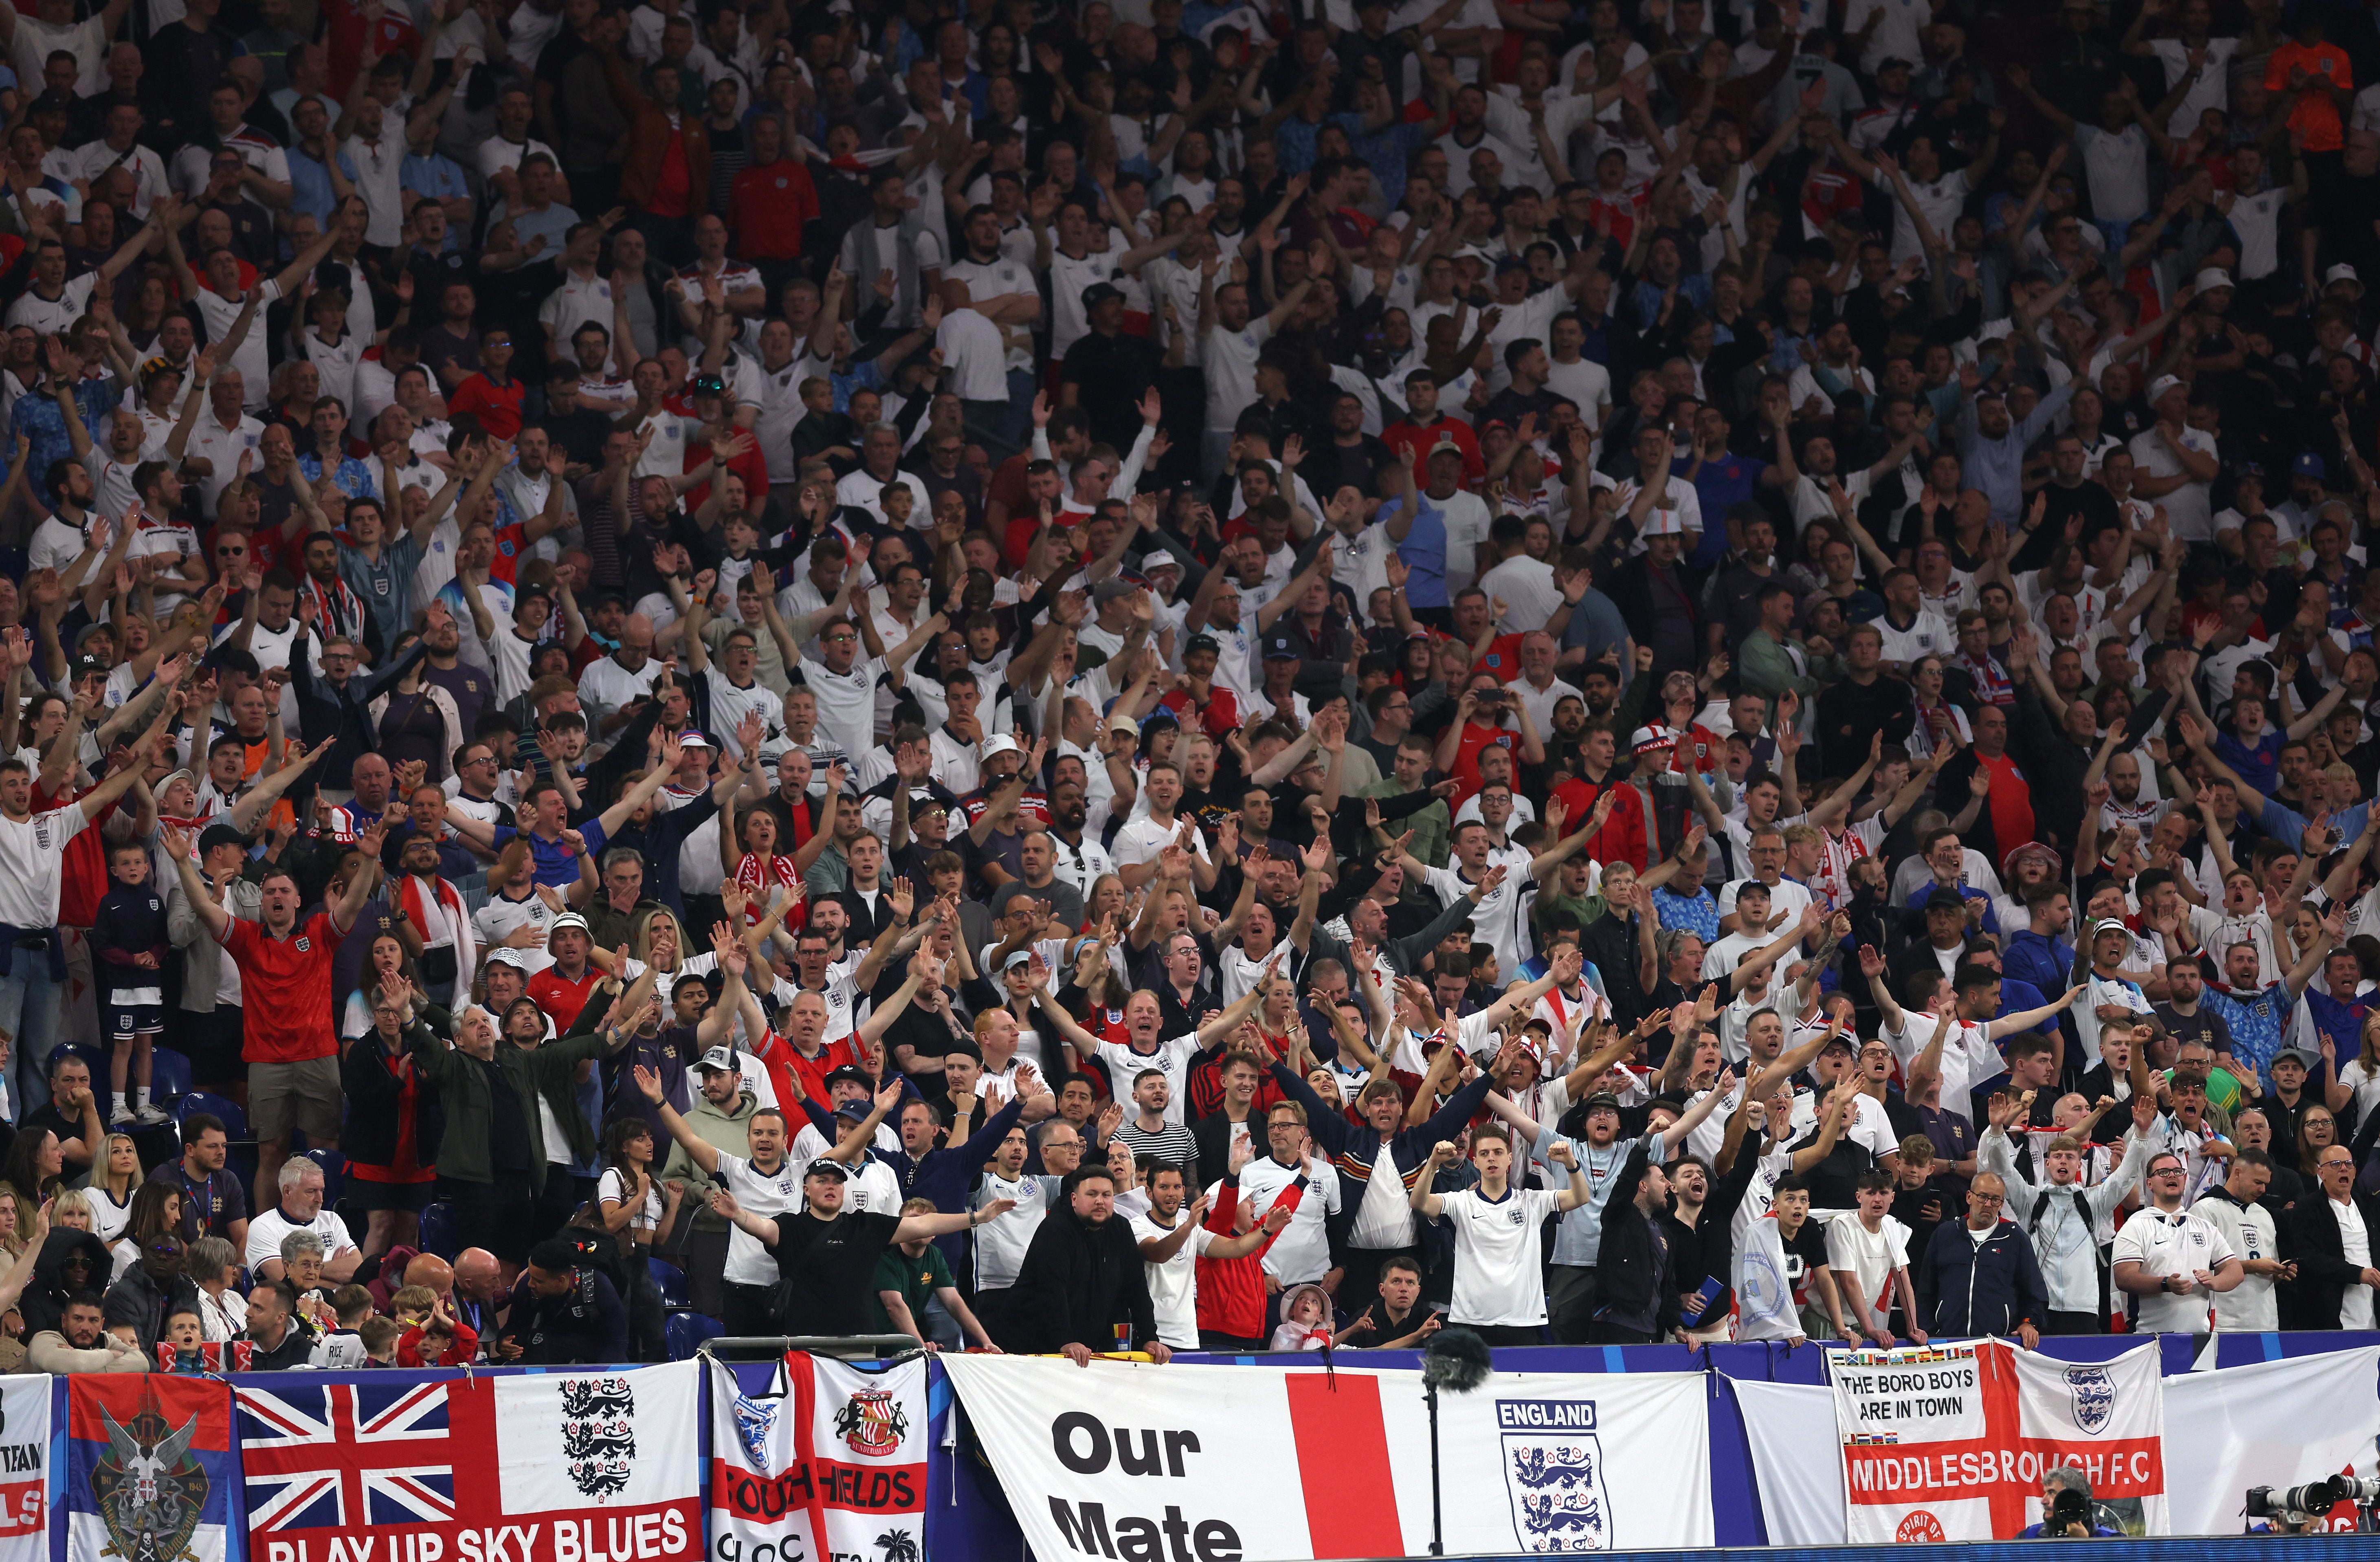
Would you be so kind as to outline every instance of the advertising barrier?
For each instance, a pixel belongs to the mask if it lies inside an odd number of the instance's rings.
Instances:
[[[1180,1357],[1165,1367],[974,1356],[857,1367],[820,1359],[613,1368],[0,1378],[0,1562],[1254,1562],[1271,1556],[1425,1555],[1430,1535],[1430,1445],[1415,1352],[1342,1352],[1318,1356]],[[1439,1474],[1447,1551],[1506,1556],[1610,1548],[1706,1558],[1711,1546],[1839,1547],[1853,1534],[1840,1396],[1882,1355],[1778,1345],[1501,1349],[1485,1386],[1440,1398]],[[2174,1536],[2239,1534],[2245,1488],[2372,1473],[2380,1423],[2380,1334],[2044,1340],[2041,1351],[2007,1356],[2017,1396],[2015,1458],[2065,1462],[2135,1453],[2151,1362],[2160,1370],[2163,1530]],[[1976,1534],[2006,1539],[2037,1513],[1999,1486],[1970,1491],[1992,1515]],[[1875,1413],[1885,1385],[1870,1382],[1857,1426],[1898,1424]]]

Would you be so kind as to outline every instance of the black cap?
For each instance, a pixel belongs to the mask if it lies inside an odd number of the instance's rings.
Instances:
[[[824,1077],[823,1083],[830,1086],[841,1082],[856,1083],[872,1091],[877,1087],[874,1079],[856,1065],[845,1064],[830,1070]]]
[[[1184,656],[1202,650],[1219,654],[1220,650],[1220,641],[1214,636],[1202,633],[1191,636],[1184,647]]]
[[[1111,283],[1099,282],[1086,287],[1081,296],[1082,307],[1087,311],[1109,299],[1122,299],[1126,296],[1122,289]]]
[[[1582,1104],[1582,1114],[1590,1116],[1597,1111],[1605,1110],[1617,1114],[1621,1110],[1621,1104],[1616,1094],[1607,1091],[1597,1091],[1588,1095]]]
[[[246,848],[249,844],[248,837],[236,828],[228,824],[217,824],[207,826],[198,837],[197,848],[201,855],[220,846],[230,845]]]
[[[724,396],[725,388],[723,379],[717,373],[699,373],[692,377],[690,384],[690,394],[697,396]]]
[[[1963,911],[1966,904],[1965,899],[1957,890],[1937,885],[1929,894],[1923,909],[1928,911],[1946,908]]]
[[[1300,653],[1292,644],[1287,636],[1276,636],[1267,640],[1262,659],[1269,662],[1280,660],[1299,661],[1303,659]]]
[[[805,1170],[805,1178],[817,1176],[831,1176],[840,1181],[848,1181],[850,1169],[843,1163],[827,1157],[820,1157],[810,1161]]]

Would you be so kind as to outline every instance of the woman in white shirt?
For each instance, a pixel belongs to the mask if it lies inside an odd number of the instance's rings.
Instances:
[[[630,1326],[644,1360],[660,1360],[663,1302],[644,1257],[664,1229],[674,1224],[683,1193],[678,1184],[662,1190],[654,1178],[654,1140],[650,1128],[640,1117],[615,1118],[605,1129],[601,1153],[604,1168],[597,1191],[597,1204],[605,1230],[625,1239],[630,1258]]]
[[[228,1239],[206,1236],[191,1242],[188,1251],[188,1271],[199,1288],[202,1340],[207,1343],[226,1343],[239,1337],[246,1326],[246,1300],[236,1286],[239,1272],[238,1255]]]
[[[103,1242],[112,1243],[121,1236],[128,1221],[130,1202],[144,1179],[137,1147],[128,1134],[111,1134],[106,1141],[106,1169],[103,1177],[94,1178],[84,1190],[91,1212],[94,1234]]]

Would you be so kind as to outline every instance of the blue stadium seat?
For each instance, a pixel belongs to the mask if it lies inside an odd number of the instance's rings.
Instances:
[[[107,1053],[102,1048],[67,1042],[59,1043],[54,1047],[44,1064],[44,1075],[54,1071],[60,1058],[68,1056],[79,1057],[86,1063],[93,1084],[101,1093],[103,1109],[104,1108],[108,1077]]]
[[[188,1092],[192,1087],[191,1064],[183,1054],[167,1048],[157,1047],[152,1049],[153,1067],[152,1079],[152,1098],[161,1102],[169,1101]]]
[[[234,1141],[249,1139],[249,1130],[244,1113],[237,1104],[225,1097],[204,1092],[192,1091],[181,1096],[173,1105],[173,1116],[177,1123],[186,1121],[189,1117],[200,1113],[212,1114],[225,1124],[227,1137]]]
[[[315,1163],[322,1171],[325,1181],[323,1202],[325,1207],[335,1207],[343,1198],[346,1165],[343,1154],[335,1149],[316,1148],[304,1151],[304,1157]]]
[[[718,1321],[693,1312],[674,1312],[664,1321],[664,1334],[671,1360],[674,1361],[691,1359],[701,1345],[723,1333],[723,1325]]]
[[[666,1307],[673,1312],[691,1311],[689,1281],[685,1272],[676,1265],[662,1259],[648,1259],[649,1272]]]
[[[444,1202],[433,1202],[421,1211],[419,1223],[419,1243],[421,1251],[433,1253],[451,1261],[461,1248],[454,1204]]]

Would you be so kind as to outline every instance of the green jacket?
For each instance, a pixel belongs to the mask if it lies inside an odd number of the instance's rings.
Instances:
[[[473,1057],[418,1029],[408,1031],[408,1047],[424,1077],[439,1088],[445,1126],[439,1151],[440,1175],[462,1182],[492,1183],[490,1137],[492,1130],[492,1088],[484,1068]],[[601,1031],[590,1031],[525,1050],[500,1037],[493,1062],[505,1071],[523,1109],[528,1135],[528,1153],[532,1186],[540,1192],[549,1165],[538,1103],[542,1094],[564,1124],[577,1123],[591,1143],[592,1129],[585,1125],[576,1101],[575,1066],[581,1060],[600,1057],[626,1044],[626,1031],[609,1043]]]
[[[733,1109],[724,1112],[698,1091],[688,1111],[682,1115],[685,1122],[700,1138],[721,1151],[744,1158],[751,1154],[747,1126],[757,1107],[757,1098],[748,1088],[741,1091]],[[683,1146],[674,1141],[660,1176],[662,1181],[681,1180],[698,1190],[707,1182],[707,1176],[695,1163]],[[712,1231],[727,1229],[729,1222],[710,1210],[707,1202],[697,1195],[687,1200],[694,1212],[694,1228]]]
[[[1746,636],[1740,647],[1737,659],[1743,689],[1764,694],[1773,700],[1789,689],[1802,695],[1806,700],[1840,676],[1841,665],[1838,656],[1820,657],[1803,652],[1809,672],[1798,675],[1784,645],[1766,631],[1756,629]],[[1798,641],[1792,642],[1796,649],[1803,649]]]

